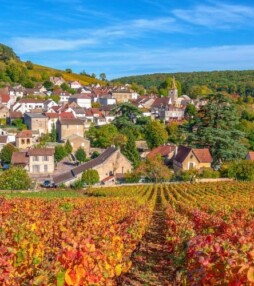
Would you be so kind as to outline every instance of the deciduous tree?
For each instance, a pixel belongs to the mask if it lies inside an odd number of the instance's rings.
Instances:
[[[97,170],[89,169],[84,172],[83,171],[82,177],[82,181],[89,185],[93,185],[99,182],[100,178],[99,177],[98,171]]]

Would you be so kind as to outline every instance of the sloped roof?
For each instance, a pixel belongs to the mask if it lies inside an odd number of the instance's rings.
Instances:
[[[159,98],[156,98],[152,104],[153,109],[155,107],[167,106],[169,103],[169,98],[167,97],[163,97]]]
[[[183,146],[179,146],[178,149],[176,156],[174,160],[179,162],[182,163],[183,163],[186,158],[191,151],[193,152],[197,159],[200,163],[211,163],[213,160],[210,152],[208,148],[200,149],[192,149],[191,147]]]
[[[65,119],[61,118],[60,121],[61,125],[83,125],[83,121],[79,119],[74,118],[70,119]]]
[[[3,144],[7,143],[8,136],[6,135],[0,135],[0,143]]]
[[[208,148],[204,148],[206,149],[193,149],[193,152],[197,158],[200,163],[212,163],[213,159],[210,152]]]
[[[50,156],[54,155],[55,151],[53,148],[35,148],[31,149],[26,153],[30,156]]]
[[[29,160],[29,157],[27,156],[27,152],[13,152],[11,160],[11,164],[26,164],[24,165],[28,164]]]
[[[21,112],[11,111],[9,113],[9,117],[14,119],[17,118],[23,118],[23,114]]]
[[[109,147],[106,151],[101,154],[96,158],[88,162],[74,168],[72,170],[57,176],[55,176],[54,175],[53,180],[55,184],[60,184],[68,181],[72,179],[79,174],[80,174],[89,169],[91,169],[101,164],[110,157],[113,153],[117,151],[117,148],[113,147]]]
[[[175,156],[174,160],[181,163],[184,162],[184,161],[188,155],[191,151],[191,148],[186,146],[179,146],[177,152],[176,156]]]
[[[6,94],[2,94],[1,96],[0,94],[1,100],[1,102],[4,103],[8,103],[10,100],[10,95]]]
[[[17,132],[16,138],[32,138],[32,131],[30,130],[24,130],[22,131],[18,133]]]
[[[163,157],[166,156],[172,152],[174,152],[176,148],[175,146],[169,145],[164,145],[160,146],[152,150],[147,156],[148,158],[152,158],[157,155],[159,154],[160,155]]]

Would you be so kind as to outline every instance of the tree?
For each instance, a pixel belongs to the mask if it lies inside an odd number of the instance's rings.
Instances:
[[[228,167],[228,176],[237,180],[244,181],[253,181],[254,179],[254,162],[249,160],[238,160],[230,163]]]
[[[196,109],[195,105],[191,104],[189,104],[186,106],[185,113],[185,117],[189,120],[191,120],[197,113],[197,107]]]
[[[111,110],[111,113],[115,116],[115,120],[114,118],[113,123],[119,130],[126,127],[130,128],[134,128],[138,118],[142,117],[143,115],[140,109],[134,105],[128,102],[126,102],[118,105]]]
[[[67,68],[64,70],[68,73],[72,73],[72,69],[71,68]]]
[[[130,130],[126,131],[125,132],[125,136],[126,134],[128,139],[127,142],[124,146],[123,145],[122,152],[132,163],[134,167],[137,167],[140,161],[140,157],[138,151],[136,147],[135,140],[135,138]]]
[[[173,79],[174,78],[170,77],[165,80],[165,81],[160,84],[159,89],[159,93],[163,95],[164,96],[168,96],[168,91],[171,89],[172,85]],[[178,81],[176,81],[176,85],[178,92],[179,97],[182,93],[181,83]]]
[[[239,118],[234,104],[225,96],[222,94],[218,93],[207,96],[208,103],[200,110],[195,119],[196,123],[195,128],[191,130],[188,135],[187,141],[194,146],[201,147],[205,147],[209,148],[213,157],[213,165],[219,165],[225,161],[232,161],[232,160],[244,158],[247,152],[246,148],[242,143],[242,138],[244,138],[244,133],[236,129],[236,127],[239,122]]]
[[[67,140],[65,144],[65,149],[67,154],[71,154],[71,153],[73,149],[71,144],[69,140]]]
[[[13,167],[3,172],[0,177],[0,181],[1,189],[8,190],[25,190],[29,188],[31,184],[31,180],[27,173],[25,169],[18,167]]]
[[[145,131],[145,136],[148,146],[152,149],[166,143],[168,139],[168,134],[165,128],[165,125],[159,121],[158,120],[154,120],[147,124]]]
[[[79,147],[75,153],[75,156],[77,160],[79,163],[84,162],[85,162],[86,158],[86,154],[83,148],[81,147]]]
[[[65,146],[59,145],[55,147],[55,151],[54,155],[56,163],[57,162],[59,162],[64,159],[67,155],[67,153],[64,147]]]
[[[43,86],[47,89],[52,89],[54,85],[53,84],[51,81],[47,80],[43,83]]]
[[[119,133],[116,127],[112,124],[107,124],[109,125],[104,125],[98,128],[91,126],[87,134],[88,138],[90,139],[93,146],[96,147],[106,148],[112,146],[110,145],[114,145],[116,137],[120,134]]]
[[[144,160],[134,172],[138,174],[144,176],[150,180],[155,182],[162,181],[166,181],[170,179],[172,175],[172,174],[169,169],[163,162],[162,158],[160,156],[156,156],[152,158],[147,158],[145,162]]]
[[[33,70],[34,67],[32,62],[30,61],[26,61],[26,63],[25,63],[28,70]]]
[[[52,123],[52,127],[50,135],[51,142],[56,142],[57,140],[57,134],[56,130],[55,123]]]
[[[9,143],[5,145],[4,146],[1,151],[0,155],[1,161],[4,163],[8,163],[8,165],[11,161],[12,155],[15,151],[18,151],[18,149],[14,146],[11,144]]]
[[[12,126],[13,125],[19,129],[17,130],[26,130],[27,128],[26,124],[24,124],[23,120],[20,118],[16,119],[15,118],[12,122]]]
[[[93,185],[99,182],[100,180],[99,175],[97,170],[91,169],[87,169],[89,170],[84,171],[82,175],[82,179],[80,179],[88,185]]]
[[[171,123],[166,128],[166,129],[168,133],[169,137],[169,141],[173,143],[178,145],[184,143],[185,139],[185,135],[181,132],[179,124],[173,122]]]
[[[106,74],[104,73],[100,73],[99,77],[102,81],[106,81]]]

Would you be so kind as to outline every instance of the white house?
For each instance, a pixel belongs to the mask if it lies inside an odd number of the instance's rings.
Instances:
[[[20,111],[23,114],[30,111],[38,108],[43,109],[44,109],[44,104],[45,100],[34,99],[28,98],[23,98],[17,102],[13,105],[12,110],[16,112]]]
[[[69,83],[70,88],[75,89],[83,88],[82,87],[82,85],[77,81],[73,81]]]
[[[75,94],[69,97],[69,103],[75,102],[76,103],[81,107],[86,108],[91,108],[92,101],[91,96],[90,94],[90,96],[86,94]]]

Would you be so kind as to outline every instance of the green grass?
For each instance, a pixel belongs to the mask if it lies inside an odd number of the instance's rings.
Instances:
[[[0,197],[11,198],[41,198],[46,199],[65,198],[76,198],[87,197],[80,191],[70,190],[66,190],[60,189],[62,190],[55,189],[57,190],[45,190],[37,192],[24,192],[14,191],[4,192],[0,193]]]

